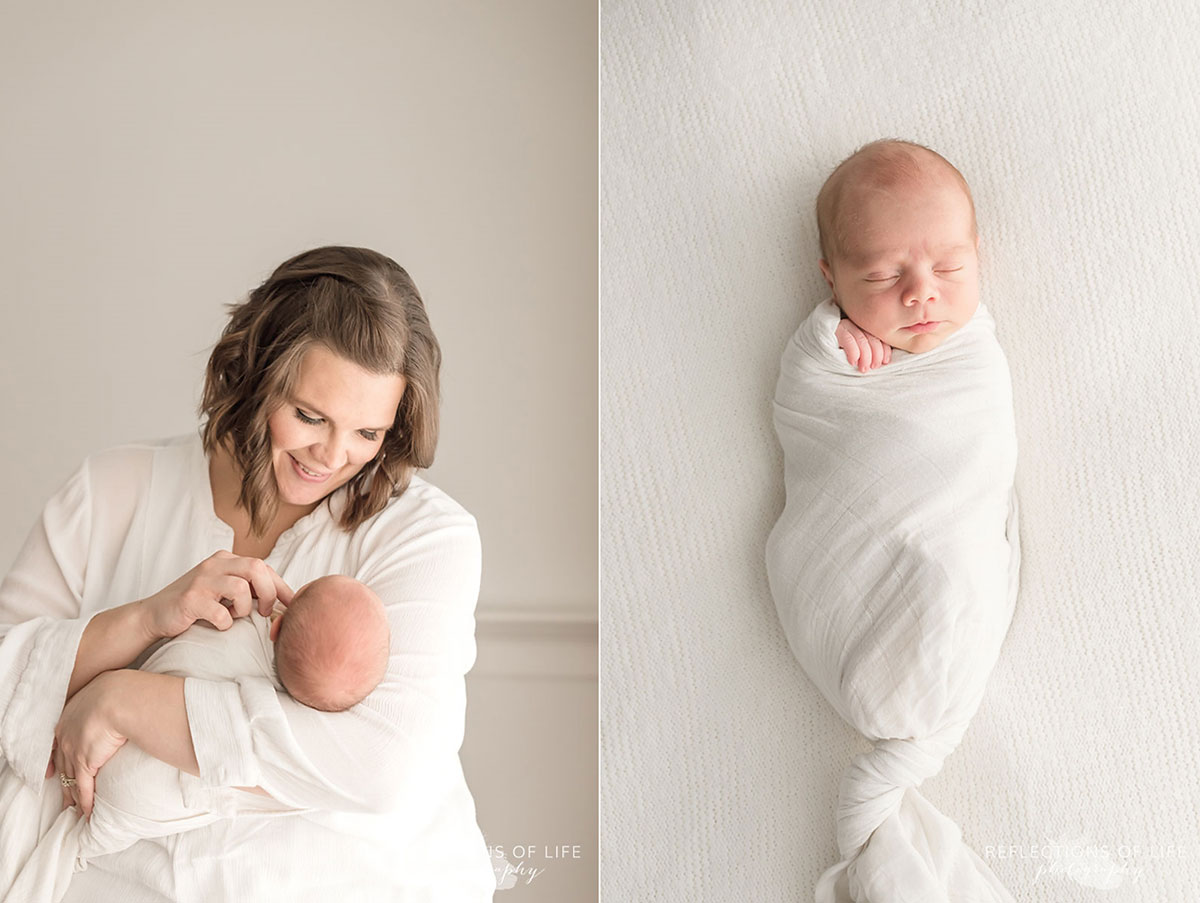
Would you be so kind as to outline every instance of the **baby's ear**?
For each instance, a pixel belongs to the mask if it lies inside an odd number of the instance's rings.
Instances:
[[[819,261],[819,266],[825,280],[832,291],[834,287],[831,268],[827,260],[822,257]]]
[[[272,619],[269,630],[269,638],[273,643],[276,642],[282,620],[284,615],[280,614]]]

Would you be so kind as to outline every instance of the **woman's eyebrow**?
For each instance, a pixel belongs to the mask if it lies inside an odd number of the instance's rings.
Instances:
[[[293,397],[293,403],[304,410],[316,415],[320,418],[335,422],[324,413],[314,406],[297,397]],[[388,426],[380,427],[365,427],[361,428],[369,431],[378,432],[383,432],[391,429],[390,423]]]

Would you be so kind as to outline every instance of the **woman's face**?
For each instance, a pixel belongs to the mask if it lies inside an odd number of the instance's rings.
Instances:
[[[378,453],[385,434],[391,427],[406,384],[403,376],[374,374],[318,345],[303,356],[292,394],[268,419],[273,467],[281,504],[312,509],[319,501],[354,477]]]

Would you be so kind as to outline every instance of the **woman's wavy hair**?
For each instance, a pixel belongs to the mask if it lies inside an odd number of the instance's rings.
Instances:
[[[375,374],[404,376],[406,384],[395,418],[375,458],[346,484],[347,500],[339,525],[349,532],[384,508],[389,498],[402,494],[416,469],[432,465],[438,436],[440,350],[416,286],[403,268],[379,252],[361,248],[332,246],[307,251],[284,262],[242,303],[229,305],[231,317],[209,358],[200,409],[204,450],[211,455],[224,440],[243,476],[239,503],[250,513],[252,533],[263,535],[278,511],[278,492],[272,468],[268,419],[292,391],[304,353],[319,345]]]

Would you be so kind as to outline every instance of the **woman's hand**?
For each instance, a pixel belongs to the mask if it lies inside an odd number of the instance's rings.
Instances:
[[[199,776],[200,772],[187,717],[184,687],[185,679],[177,676],[136,670],[121,669],[103,672],[69,699],[56,728],[53,753],[46,777],[62,774],[76,783],[63,791],[64,807],[76,802],[85,817],[92,812],[96,774],[128,739],[144,752],[188,774]]]
[[[285,605],[292,601],[293,591],[269,566],[259,559],[239,556],[223,550],[215,553],[159,592],[139,602],[147,631],[154,637],[167,638],[177,636],[198,620],[205,620],[219,630],[227,630],[232,624],[234,618],[248,615],[256,600],[260,614],[268,616],[276,599]]]
[[[56,728],[53,761],[55,772],[75,781],[72,787],[63,787],[63,808],[76,804],[86,818],[92,811],[96,773],[127,740],[114,726],[113,703],[123,672],[109,671],[97,676],[68,700]]]

